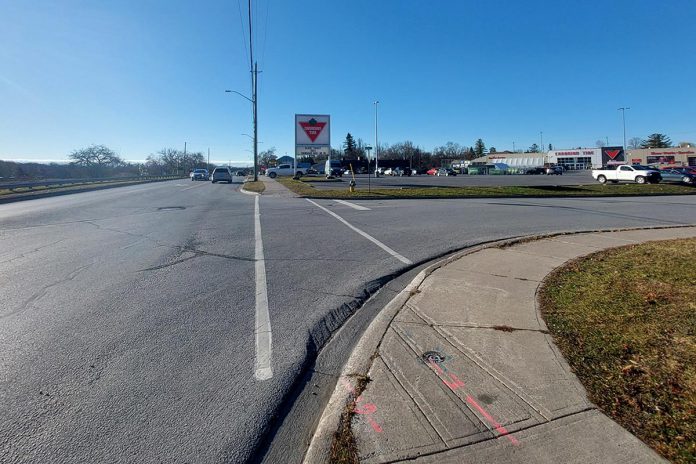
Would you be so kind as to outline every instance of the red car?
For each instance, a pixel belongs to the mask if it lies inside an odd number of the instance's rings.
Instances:
[[[438,170],[439,169],[433,168],[425,172],[427,173],[425,174],[433,176],[437,174]]]

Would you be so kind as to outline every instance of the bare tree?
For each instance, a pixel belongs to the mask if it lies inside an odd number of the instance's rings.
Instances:
[[[639,137],[633,137],[628,140],[628,148],[635,149],[639,149],[643,143],[643,139]]]
[[[116,167],[124,164],[123,160],[112,150],[103,145],[91,145],[91,146],[73,151],[69,156],[73,160],[71,164],[87,167]]]

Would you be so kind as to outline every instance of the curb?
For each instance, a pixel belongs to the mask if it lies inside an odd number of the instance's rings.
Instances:
[[[334,391],[323,411],[317,427],[302,462],[308,464],[329,462],[330,454],[334,436],[340,425],[341,417],[346,405],[355,400],[355,390],[359,379],[367,374],[373,362],[373,358],[391,322],[401,309],[427,277],[440,268],[465,256],[490,248],[498,248],[511,246],[515,244],[561,236],[592,233],[643,230],[677,229],[696,226],[696,224],[685,225],[588,230],[572,232],[559,232],[510,238],[473,246],[453,253],[447,257],[432,264],[424,269],[380,311],[361,336],[337,379]]]
[[[239,191],[244,194],[255,196],[260,196],[261,194],[261,193],[249,191],[244,189],[242,186]]]

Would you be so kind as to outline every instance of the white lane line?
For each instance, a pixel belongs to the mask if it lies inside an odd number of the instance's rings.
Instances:
[[[374,243],[381,248],[399,260],[403,263],[409,265],[414,264],[410,260],[406,258],[389,247],[370,235],[363,231],[357,228],[335,213],[311,200],[312,199],[305,199],[337,219],[343,223],[348,227]]]
[[[184,191],[189,190],[194,188],[198,188],[199,186],[200,185],[196,185],[192,186],[181,190]]]
[[[369,211],[371,209],[366,207],[342,200],[334,200],[338,203],[348,206],[357,210],[365,211]]]
[[[259,380],[267,380],[273,377],[271,362],[272,358],[272,336],[269,311],[266,276],[265,263],[261,230],[259,200],[260,196],[255,196],[255,265],[256,287],[255,330],[256,362],[255,360],[255,377]]]

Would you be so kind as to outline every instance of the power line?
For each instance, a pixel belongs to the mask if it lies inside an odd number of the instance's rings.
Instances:
[[[271,0],[266,0],[266,14],[264,32],[264,38],[261,57],[262,57],[261,61],[263,66],[264,63],[265,65],[265,52],[267,40],[269,13]]]
[[[237,0],[238,4],[238,8],[241,28],[240,31],[242,41],[247,61],[249,61],[250,60],[245,37],[245,29],[242,14],[240,2],[240,0]]]

